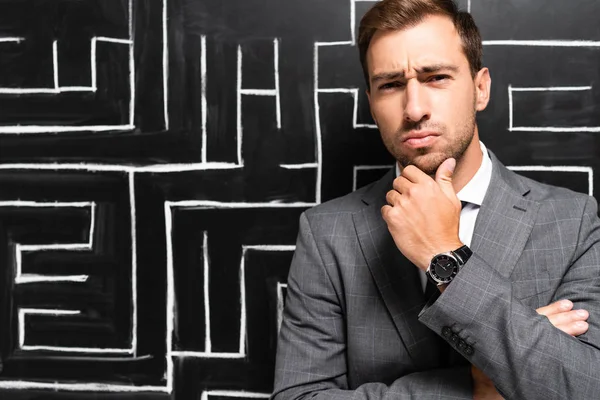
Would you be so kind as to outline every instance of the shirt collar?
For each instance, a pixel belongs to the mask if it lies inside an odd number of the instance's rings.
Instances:
[[[478,170],[472,178],[457,194],[459,200],[474,204],[481,206],[491,180],[492,172],[492,163],[485,145],[480,140],[480,145],[483,157],[482,158],[482,162]]]
[[[481,206],[491,179],[492,173],[492,163],[490,157],[484,144],[480,141],[480,146],[482,153],[482,162],[478,170],[472,178],[457,194],[459,200]],[[399,167],[396,162],[396,176],[400,175]]]

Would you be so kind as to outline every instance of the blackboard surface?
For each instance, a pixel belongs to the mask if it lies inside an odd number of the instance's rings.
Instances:
[[[0,309],[1,399],[196,399],[207,400],[267,398],[272,389],[276,338],[300,213],[313,205],[344,194],[381,176],[392,164],[369,115],[355,42],[356,23],[373,2],[354,0],[86,0],[0,0]],[[588,0],[462,0],[461,7],[472,11],[484,38],[484,62],[492,71],[492,99],[488,110],[478,116],[482,140],[507,165],[533,178],[594,195],[600,147],[600,47],[599,2]]]

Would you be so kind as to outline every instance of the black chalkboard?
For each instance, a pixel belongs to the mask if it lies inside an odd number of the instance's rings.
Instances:
[[[355,41],[356,25],[372,2],[357,0],[0,0],[0,353],[3,363],[0,381],[0,399],[236,399],[267,398],[272,389],[275,343],[300,213],[311,206],[346,193],[381,176],[393,164],[370,118]],[[478,116],[481,138],[508,166],[536,179],[594,194],[600,149],[600,47],[599,2],[588,0],[461,0],[461,7],[472,11],[484,38],[484,63],[491,68],[493,90],[490,108]]]

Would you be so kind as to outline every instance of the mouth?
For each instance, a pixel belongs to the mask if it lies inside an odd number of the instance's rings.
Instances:
[[[416,132],[411,132],[402,139],[402,142],[406,145],[412,148],[416,148],[425,147],[430,145],[439,137],[439,133],[428,131],[420,131]]]

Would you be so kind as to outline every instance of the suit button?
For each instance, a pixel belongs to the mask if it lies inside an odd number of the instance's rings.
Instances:
[[[465,350],[464,349],[465,354],[469,356],[473,355],[474,351],[474,350],[472,346],[467,346]]]
[[[450,338],[450,341],[454,344],[456,345],[459,341],[460,340],[458,336],[459,335],[453,334],[452,335]]]
[[[450,338],[451,337],[453,333],[450,327],[444,327],[442,331],[442,336],[446,338]]]
[[[467,346],[466,342],[464,340],[460,340],[457,345],[458,349],[464,352],[466,350]]]

